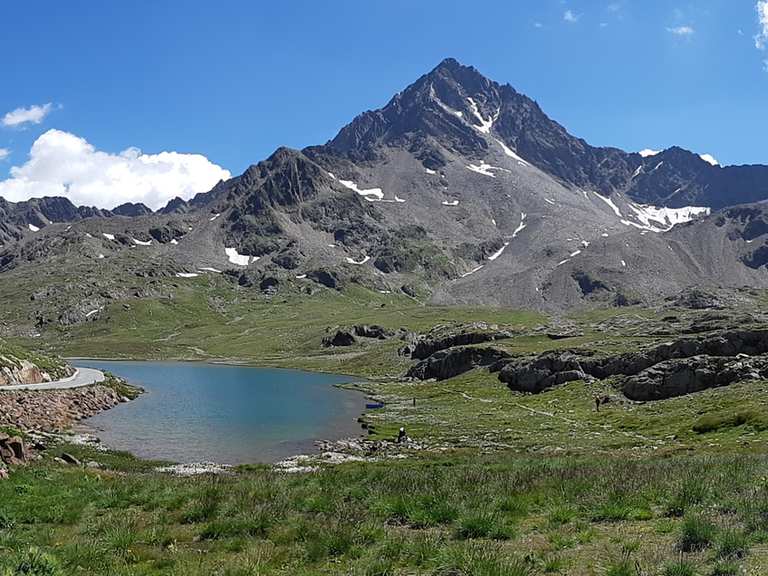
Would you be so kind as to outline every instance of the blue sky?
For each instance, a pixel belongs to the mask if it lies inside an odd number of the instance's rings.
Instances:
[[[141,0],[117,2],[31,1],[0,3],[0,53],[5,55],[0,94],[0,116],[12,121],[0,129],[0,195],[16,197],[60,190],[75,196],[71,182],[85,182],[77,199],[93,203],[142,198],[155,205],[164,200],[154,173],[132,172],[134,180],[120,181],[113,173],[154,163],[208,183],[229,172],[239,173],[283,144],[295,148],[324,142],[361,111],[382,106],[393,95],[449,55],[475,67],[494,80],[510,84],[538,101],[550,116],[590,143],[636,150],[677,145],[714,156],[723,164],[768,163],[768,50],[761,32],[768,33],[768,7],[757,0],[662,1],[658,0],[542,0],[453,2],[448,0],[350,0],[258,2]],[[98,190],[125,187],[133,182],[144,191],[137,195],[127,192],[101,199]],[[183,182],[168,188],[189,196],[195,183]],[[86,168],[61,170],[61,164],[76,165],[84,153]],[[184,155],[193,153],[207,157],[188,163]],[[169,159],[157,155],[166,150],[181,153]],[[766,9],[762,31],[757,8]],[[29,109],[51,103],[48,109]]]

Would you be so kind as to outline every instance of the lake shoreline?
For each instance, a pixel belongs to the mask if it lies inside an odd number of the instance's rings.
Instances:
[[[296,371],[335,376],[353,378],[358,382],[364,383],[365,381],[376,380],[376,377],[364,376],[359,374],[302,367],[286,367],[278,364],[262,363],[249,360],[228,358],[224,359],[175,357],[154,358],[140,357],[90,357],[69,356],[62,358],[70,363],[79,361],[112,362],[170,362],[219,365],[228,366],[259,368],[284,371]]]
[[[61,433],[70,430],[80,422],[132,400],[103,384],[94,384],[77,388],[50,390],[24,390],[0,392],[0,425],[13,427],[25,432],[38,431],[49,433]]]
[[[196,429],[186,430],[180,436],[177,429],[166,435],[146,431],[157,421],[157,416],[136,434],[121,433],[121,422],[134,419],[126,417],[127,412],[119,412],[115,418],[99,415],[74,422],[71,431],[98,439],[103,446],[112,450],[128,452],[141,459],[169,461],[187,467],[201,462],[227,466],[269,464],[274,465],[288,459],[299,457],[319,457],[333,442],[352,443],[365,441],[365,427],[363,423],[364,405],[368,393],[359,387],[363,379],[342,374],[289,368],[266,368],[227,361],[129,360],[123,359],[115,360],[89,359],[95,363],[111,363],[148,369],[153,365],[166,369],[180,367],[186,370],[208,366],[208,370],[226,367],[270,371],[273,379],[275,373],[285,380],[294,381],[298,374],[308,378],[311,383],[314,376],[352,379],[343,382],[321,381],[312,383],[308,389],[306,403],[321,399],[313,413],[308,426],[330,426],[328,430],[305,436],[301,432],[305,427],[300,415],[296,430],[282,439],[277,431],[275,436],[238,438],[236,434],[230,439],[228,449],[221,454],[214,450],[199,457],[188,455],[198,453],[201,437],[195,435]],[[167,407],[169,403],[168,395],[158,390],[147,380],[120,373],[122,378],[144,384],[146,399],[154,399],[154,413]],[[217,384],[215,396],[222,396],[220,374],[214,373],[204,385],[209,396],[211,377]],[[248,415],[249,424],[269,428],[274,419],[266,418],[263,424],[259,416]],[[199,378],[188,382],[182,379],[173,385],[193,389],[200,386]],[[289,394],[297,386],[298,396],[293,397],[291,405],[302,395],[300,379],[282,395]],[[321,391],[325,386],[335,394],[348,394],[340,400]],[[173,398],[172,404],[189,404],[189,398]],[[69,359],[74,365],[83,365],[89,361],[84,358]],[[233,454],[248,454],[250,450],[261,455],[254,457],[239,457]],[[332,407],[325,423],[323,408],[326,404]],[[210,435],[215,443],[218,432],[212,425]],[[115,373],[111,367],[97,365],[92,367]],[[131,414],[142,416],[138,404]],[[287,425],[278,419],[278,429]],[[271,393],[268,389],[261,393],[271,397]],[[259,446],[266,446],[261,454]],[[272,386],[279,386],[279,379]]]

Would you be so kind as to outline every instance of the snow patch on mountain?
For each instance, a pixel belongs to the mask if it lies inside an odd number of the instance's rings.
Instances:
[[[32,224],[28,224],[28,227],[30,231],[34,233],[39,231],[40,229],[40,228]]]
[[[489,134],[494,122],[498,117],[499,113],[498,111],[495,116],[487,120],[482,116],[476,103],[472,98],[468,97],[467,99],[473,116],[481,123],[478,125],[473,124],[473,127],[482,133]]]
[[[706,162],[713,166],[718,166],[720,165],[716,158],[715,158],[710,154],[699,154],[700,158]]]
[[[659,207],[648,205],[639,205],[631,203],[627,205],[633,212],[640,225],[630,222],[629,224],[639,228],[654,232],[664,232],[669,230],[676,225],[690,221],[703,215],[709,215],[712,210],[708,207],[704,207],[688,206],[680,208],[673,208]]]
[[[434,86],[430,86],[430,93],[431,97],[442,109],[448,113],[461,118],[463,117],[463,113],[460,111],[454,109],[446,104],[439,98],[434,90]]]
[[[459,205],[459,200],[455,200],[447,201],[443,200],[445,201],[442,201],[442,205],[446,206],[450,206],[450,207]]]
[[[258,261],[259,257],[255,257],[248,255],[239,254],[236,248],[232,247],[229,248],[225,247],[225,253],[227,256],[230,263],[240,266],[248,266],[252,262]]]
[[[108,233],[102,233],[103,236],[107,239],[113,241],[115,240],[115,235]]]
[[[348,180],[339,180],[339,183],[345,187],[353,191],[369,200],[375,199],[376,200],[382,200],[384,195],[381,188],[360,189],[355,182]]]
[[[495,170],[501,170],[501,168],[495,167],[488,164],[484,161],[481,161],[479,165],[472,164],[466,165],[467,169],[480,174],[494,178],[496,176],[490,171]]]
[[[346,262],[350,264],[357,265],[362,265],[366,263],[370,260],[370,256],[367,255],[363,257],[363,259],[358,261],[353,258],[349,257],[346,257]]]
[[[176,272],[176,277],[181,278],[194,278],[199,276],[199,274],[197,273],[192,273],[178,272],[177,274]]]
[[[511,149],[500,139],[496,139],[496,141],[502,148],[505,154],[510,157],[516,160],[520,165],[525,166],[529,166],[529,163],[519,156],[516,152]]]
[[[647,148],[640,151],[639,154],[644,158],[650,157],[658,155],[662,151]]]
[[[509,242],[505,242],[501,248],[494,253],[488,257],[488,260],[493,261],[497,259],[497,258],[501,256],[505,249],[509,244]]]
[[[527,216],[527,214],[523,212],[521,214],[521,219],[520,223],[517,228],[513,231],[512,237],[513,239],[517,237],[520,232],[525,229],[527,225],[526,225],[525,221]]]
[[[607,197],[601,195],[594,191],[595,196],[596,196],[608,205],[619,218],[624,218],[618,207],[611,198]]]
[[[133,241],[135,245],[142,246],[149,246],[152,244],[151,240],[149,241],[142,241],[135,238],[132,238],[132,242]]]
[[[473,274],[484,268],[484,265],[479,265],[473,269],[461,275],[461,278],[464,278]]]

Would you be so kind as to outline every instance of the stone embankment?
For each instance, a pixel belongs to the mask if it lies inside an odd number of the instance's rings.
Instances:
[[[128,400],[112,388],[104,385],[94,385],[80,388],[57,390],[35,391],[0,391],[0,426],[8,426],[21,430],[40,430],[48,432],[60,432],[69,428],[75,423]]]

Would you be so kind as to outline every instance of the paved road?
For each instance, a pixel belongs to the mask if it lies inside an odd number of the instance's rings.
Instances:
[[[95,369],[85,368],[78,368],[76,374],[72,377],[62,380],[37,384],[0,386],[0,391],[25,390],[54,390],[76,388],[102,382],[106,379],[103,372]]]

